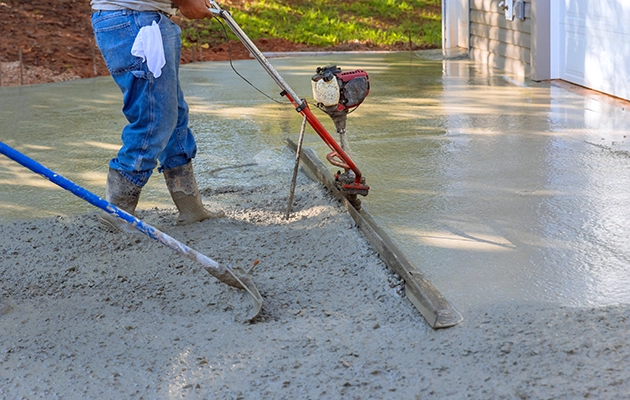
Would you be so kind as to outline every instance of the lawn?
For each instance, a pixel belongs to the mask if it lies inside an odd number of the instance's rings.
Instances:
[[[311,46],[326,47],[355,43],[384,48],[439,48],[441,44],[441,0],[363,0],[359,1],[343,0],[318,0],[310,1],[288,0],[227,0],[219,3],[222,8],[228,10],[236,21],[252,40],[267,38],[277,38]],[[213,45],[224,39],[224,31],[216,19],[211,21],[188,21],[183,27],[184,46],[189,46],[193,43]]]

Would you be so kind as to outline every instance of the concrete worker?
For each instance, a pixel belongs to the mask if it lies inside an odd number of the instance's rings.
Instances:
[[[197,151],[196,143],[188,124],[188,107],[181,89],[179,79],[179,69],[181,46],[181,30],[170,18],[178,10],[189,19],[212,18],[208,1],[202,0],[92,0],[92,25],[96,41],[112,77],[123,93],[123,112],[128,121],[122,132],[122,146],[116,157],[110,160],[106,186],[106,200],[129,213],[134,214],[141,191],[159,162],[158,172],[162,172],[172,198],[179,212],[177,224],[188,224],[210,218],[217,218],[225,215],[222,211],[212,212],[204,208],[193,172],[192,161]],[[103,212],[101,218],[114,227],[124,231],[133,231],[132,227],[125,222]]]

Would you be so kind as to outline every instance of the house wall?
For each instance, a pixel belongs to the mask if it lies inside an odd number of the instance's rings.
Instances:
[[[515,17],[512,21],[506,20],[504,12],[498,8],[499,0],[470,0],[470,32],[469,55],[471,59],[488,64],[493,67],[505,70],[520,76],[536,79],[539,62],[535,59],[536,52],[532,52],[532,47],[536,48],[538,42],[532,34],[536,32],[536,27],[532,20],[532,0],[526,0],[525,11],[525,20],[521,20]]]
[[[443,45],[442,46],[445,51],[450,49],[461,48],[469,49],[469,17],[470,13],[469,6],[469,0],[442,0]]]

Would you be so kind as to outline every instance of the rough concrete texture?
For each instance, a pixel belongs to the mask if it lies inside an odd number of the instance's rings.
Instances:
[[[97,221],[98,211],[9,160],[0,156],[0,398],[55,398],[398,399],[526,399],[625,398],[630,391],[630,348],[628,318],[627,291],[627,188],[628,142],[624,107],[612,110],[599,100],[572,96],[557,88],[516,88],[464,61],[444,64],[440,61],[413,61],[405,55],[357,55],[353,62],[369,70],[376,90],[352,121],[352,141],[373,187],[365,205],[381,217],[396,199],[396,212],[408,206],[394,226],[410,225],[433,240],[441,232],[442,242],[420,246],[409,240],[417,254],[409,257],[464,316],[463,323],[448,329],[433,331],[402,293],[402,281],[390,273],[347,214],[320,186],[299,175],[293,218],[283,220],[294,156],[284,148],[283,136],[298,132],[301,120],[293,113],[244,96],[252,90],[234,78],[226,63],[188,65],[183,74],[200,151],[195,166],[206,207],[225,210],[227,217],[182,227],[172,225],[178,215],[158,174],[150,180],[140,199],[139,217],[216,261],[246,268],[260,260],[253,277],[265,299],[262,317],[252,325],[240,322],[250,303],[246,294],[221,284],[193,262],[144,236],[130,238],[103,231]],[[117,90],[109,78],[1,89],[0,128],[3,141],[98,194],[103,194],[107,161],[116,149],[123,122]],[[310,77],[321,58],[273,60],[302,93],[308,93]],[[418,162],[413,174],[391,175],[393,153],[398,159]],[[478,251],[506,247],[507,237],[521,253]],[[385,105],[394,111],[384,120],[370,118]],[[239,69],[255,77],[256,63],[239,62]],[[443,170],[445,186],[430,178],[433,170]],[[497,108],[517,102],[521,107],[500,108],[517,114],[502,115]],[[602,290],[589,298],[583,293],[592,286]],[[348,68],[345,55],[329,58]],[[552,301],[558,297],[571,300],[571,307]],[[272,94],[272,85],[260,81],[261,88]],[[515,133],[515,123],[532,130]],[[539,232],[527,221],[541,221]],[[488,163],[473,162],[479,153]],[[312,136],[306,146],[322,142]]]
[[[96,212],[83,215],[1,223],[0,274],[3,314],[0,318],[0,398],[224,398],[233,399],[500,398],[620,398],[630,392],[630,347],[627,333],[630,310],[625,306],[590,309],[559,308],[532,304],[495,304],[469,309],[462,324],[445,330],[432,330],[403,295],[400,280],[389,272],[344,210],[318,185],[299,176],[293,218],[284,221],[287,190],[259,165],[243,168],[242,179],[259,185],[227,186],[204,192],[207,207],[225,210],[227,217],[182,227],[171,226],[177,215],[175,209],[140,209],[140,217],[217,261],[245,267],[260,259],[254,278],[266,301],[259,321],[244,325],[239,319],[248,309],[247,295],[218,282],[196,264],[145,236],[129,237],[104,231],[96,220]]]

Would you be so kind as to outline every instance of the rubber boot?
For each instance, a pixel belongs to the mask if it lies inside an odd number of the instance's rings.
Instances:
[[[177,225],[185,225],[211,218],[220,218],[225,216],[224,211],[213,212],[209,211],[204,208],[194,175],[192,165],[192,161],[186,164],[172,169],[164,170],[164,175],[168,189],[175,204],[179,212],[179,216],[177,220]]]
[[[110,168],[108,172],[106,187],[106,200],[114,205],[130,214],[135,215],[135,210],[137,206],[142,188],[134,184],[121,175],[118,171]],[[104,211],[100,215],[101,220],[106,226],[122,232],[133,234],[138,233],[136,229],[128,223]]]

